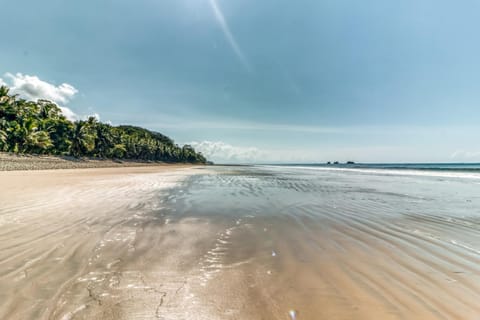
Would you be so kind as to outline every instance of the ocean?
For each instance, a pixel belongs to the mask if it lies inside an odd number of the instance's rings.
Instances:
[[[319,164],[314,163],[310,164],[280,164],[277,166],[298,167],[308,167],[329,168],[352,169],[384,169],[407,170],[423,170],[446,171],[480,171],[480,163],[373,163],[333,164]]]

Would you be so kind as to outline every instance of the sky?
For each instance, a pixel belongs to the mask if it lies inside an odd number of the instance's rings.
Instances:
[[[346,161],[369,162],[480,162],[480,44],[478,40],[480,1],[412,0],[395,1],[387,0],[138,0],[134,1],[114,0],[15,0],[2,3],[0,54],[0,82],[12,87],[12,91],[30,99],[47,98],[59,104],[71,119],[94,115],[113,124],[134,124],[167,134],[180,144],[189,143],[216,162],[261,163]]]

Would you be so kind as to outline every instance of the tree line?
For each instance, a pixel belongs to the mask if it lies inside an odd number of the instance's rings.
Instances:
[[[125,125],[115,126],[100,122],[93,116],[85,120],[71,121],[66,118],[59,107],[54,103],[48,100],[28,101],[10,93],[8,87],[0,86],[0,151],[24,154],[68,155],[76,157],[90,157],[175,162],[206,163],[206,158],[189,145],[179,146],[172,140],[163,134],[138,127]]]

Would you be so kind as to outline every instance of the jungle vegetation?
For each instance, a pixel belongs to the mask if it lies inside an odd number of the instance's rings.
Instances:
[[[0,151],[10,152],[22,154],[38,154],[81,157],[88,157],[172,162],[206,163],[206,159],[201,153],[197,152],[189,145],[179,146],[171,139],[163,134],[138,127],[126,125],[115,126],[100,122],[94,116],[84,120],[72,121],[68,120],[56,104],[48,100],[28,101],[10,93],[8,87],[0,86]]]

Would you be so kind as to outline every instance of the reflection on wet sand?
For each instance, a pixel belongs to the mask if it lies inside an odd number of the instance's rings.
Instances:
[[[195,299],[188,294],[186,284],[190,270],[195,268],[201,249],[203,236],[196,236],[199,227],[208,234],[209,227],[198,219],[185,219],[169,226],[163,202],[167,199],[167,190],[179,186],[196,168],[132,168],[24,173],[16,172],[2,173],[2,197],[0,233],[0,319],[149,319],[160,315],[160,306],[175,318],[175,313],[184,312]]]
[[[0,219],[0,317],[4,319],[476,319],[480,313],[480,191],[480,179],[429,175],[409,175],[354,172],[314,171],[295,168],[212,167],[206,168],[85,170],[56,172],[54,176],[44,173],[2,173]]]

